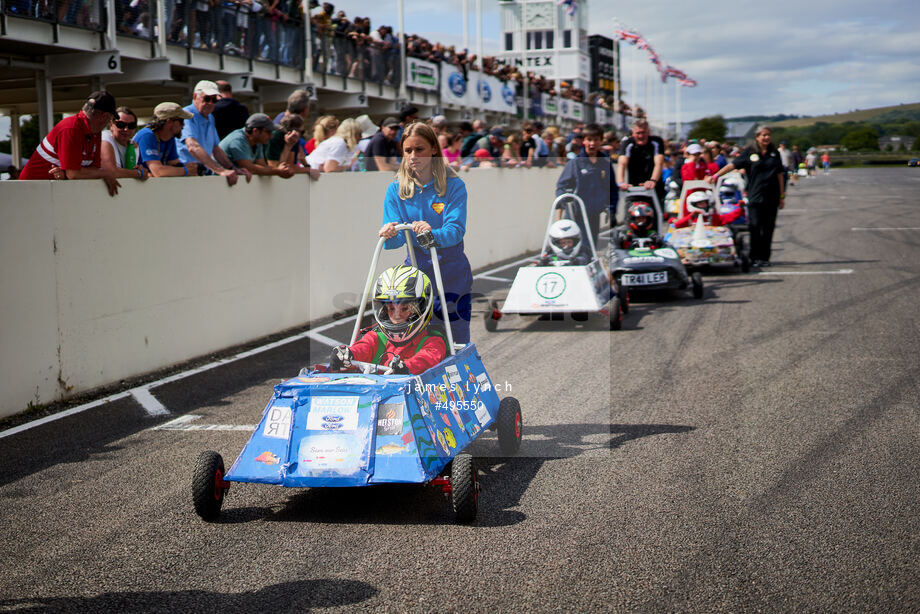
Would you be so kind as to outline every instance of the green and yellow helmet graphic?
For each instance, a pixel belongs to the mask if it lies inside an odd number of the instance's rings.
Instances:
[[[429,323],[433,309],[433,292],[430,280],[420,269],[406,265],[399,265],[385,270],[377,279],[374,290],[373,301],[374,317],[386,336],[394,343],[404,343],[413,337]]]

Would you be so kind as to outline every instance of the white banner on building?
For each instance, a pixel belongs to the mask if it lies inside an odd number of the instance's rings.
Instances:
[[[441,72],[440,87],[442,104],[450,104],[463,107],[471,107],[469,101],[473,99],[469,91],[470,87],[461,70],[456,66],[445,62],[441,64]]]
[[[406,85],[414,88],[434,91],[438,91],[439,79],[439,72],[437,64],[410,57],[411,58],[407,58],[408,74]]]

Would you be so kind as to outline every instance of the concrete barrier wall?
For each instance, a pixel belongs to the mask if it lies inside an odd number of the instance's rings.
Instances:
[[[230,188],[219,178],[124,181],[119,196],[110,199],[101,181],[0,182],[0,417],[18,412],[31,403],[46,403],[310,322],[354,305],[363,286],[381,220],[383,193],[392,176],[382,173],[324,175],[318,182],[301,176],[290,180],[260,179]],[[558,171],[484,169],[462,174],[470,196],[466,251],[475,269],[540,247]],[[403,253],[390,252],[381,266],[400,261]]]

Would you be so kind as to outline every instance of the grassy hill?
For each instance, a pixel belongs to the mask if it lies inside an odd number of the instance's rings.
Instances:
[[[920,120],[920,102],[914,103],[860,110],[847,113],[791,119],[775,123],[773,127],[801,127],[813,125],[819,122],[834,123],[857,122],[875,122],[882,123],[895,121]]]

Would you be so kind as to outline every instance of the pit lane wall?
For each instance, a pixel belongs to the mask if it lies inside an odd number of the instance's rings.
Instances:
[[[101,181],[3,181],[0,190],[0,417],[20,412],[31,405],[52,402],[314,321],[356,304],[364,283],[381,220],[383,195],[392,175],[385,173],[329,174],[314,182],[303,176],[287,180],[260,178],[231,188],[221,178],[167,178],[148,181],[123,180],[119,196],[109,197]],[[540,248],[559,169],[478,169],[462,175],[470,194],[466,250],[474,269]],[[400,260],[395,252],[385,252],[381,267]]]

